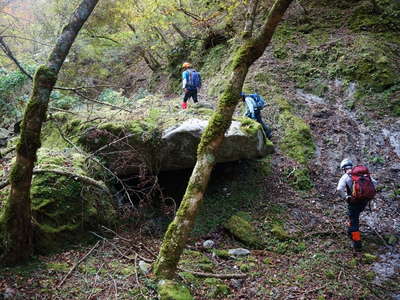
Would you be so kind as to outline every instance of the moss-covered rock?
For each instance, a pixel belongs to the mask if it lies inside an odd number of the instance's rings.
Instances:
[[[204,280],[204,284],[206,285],[208,290],[207,295],[208,299],[216,299],[225,297],[230,294],[230,290],[229,288],[222,280],[214,278],[208,278]]]
[[[362,261],[367,264],[370,264],[374,262],[378,259],[378,257],[372,254],[368,253],[364,253],[362,257]]]
[[[223,259],[227,259],[231,257],[231,256],[228,251],[229,250],[214,249],[213,252],[214,255],[218,257]]]
[[[271,231],[271,232],[277,239],[283,241],[281,240],[286,240],[290,238],[289,234],[287,232],[283,227],[281,224],[273,224]]]
[[[158,294],[160,298],[160,300],[191,300],[193,299],[188,288],[171,280],[161,280],[158,285]]]
[[[53,115],[51,121],[47,122],[42,138],[44,144],[52,147],[61,149],[65,148],[66,143],[59,134],[57,127],[62,127],[66,134],[73,142],[82,146],[85,150],[102,158],[107,166],[115,173],[122,176],[137,173],[144,167],[153,172],[191,168],[195,165],[198,145],[201,137],[213,112],[212,106],[204,104],[191,105],[185,112],[179,108],[179,100],[166,100],[152,96],[138,100],[132,108],[132,113],[124,112],[117,115],[111,110],[103,110],[96,112],[91,121],[86,121],[74,115],[60,114]],[[274,151],[271,141],[266,142],[259,124],[249,119],[241,118],[233,121],[217,154],[217,162],[225,162],[253,158],[261,158]]]
[[[261,246],[263,242],[261,237],[258,233],[256,229],[250,222],[243,218],[238,215],[234,215],[224,224],[224,228],[228,230],[233,236],[245,244],[250,247],[257,247]]]
[[[111,196],[105,192],[106,188],[100,181],[99,186],[89,185],[79,179],[79,175],[88,177],[89,173],[86,168],[84,156],[73,151],[65,152],[51,150],[43,148],[38,151],[38,159],[37,168],[44,169],[55,169],[78,175],[62,175],[51,172],[46,172],[37,174],[33,177],[31,190],[32,212],[34,227],[34,238],[36,251],[40,253],[45,253],[56,248],[70,243],[79,242],[84,238],[89,230],[93,230],[97,228],[102,224],[108,226],[116,222],[116,213]]]

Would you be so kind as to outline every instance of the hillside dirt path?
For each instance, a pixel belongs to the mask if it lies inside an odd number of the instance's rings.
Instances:
[[[291,93],[290,97],[307,108],[302,113],[303,119],[310,125],[316,146],[316,157],[311,161],[310,166],[315,187],[315,208],[326,214],[327,221],[344,235],[347,221],[346,212],[346,205],[334,194],[341,172],[338,167],[340,162],[343,158],[349,157],[357,164],[364,164],[369,167],[373,177],[378,180],[379,193],[371,204],[371,209],[367,208],[360,217],[360,227],[365,239],[365,251],[370,250],[369,240],[381,240],[381,244],[374,254],[379,256],[378,261],[371,266],[376,275],[374,282],[380,283],[400,273],[400,246],[398,242],[391,246],[390,238],[399,237],[400,229],[400,200],[398,196],[400,172],[400,120],[388,117],[376,119],[376,116],[371,117],[371,113],[359,113],[351,111],[344,105],[345,101],[352,100],[355,90],[355,86],[351,84],[348,88],[344,89],[341,83],[336,81],[331,87],[327,98],[321,98],[298,89]],[[303,201],[308,201],[306,197]]]

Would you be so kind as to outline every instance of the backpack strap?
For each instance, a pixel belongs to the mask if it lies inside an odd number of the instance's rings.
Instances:
[[[346,186],[346,190],[348,195],[352,195],[352,187],[349,186],[346,180],[345,184]],[[351,174],[347,174],[350,179],[352,179]]]

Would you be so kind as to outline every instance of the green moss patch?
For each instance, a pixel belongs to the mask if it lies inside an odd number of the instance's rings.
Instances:
[[[224,224],[224,228],[228,230],[233,236],[242,242],[251,247],[259,247],[262,243],[262,239],[253,225],[248,221],[238,215],[234,215]]]
[[[161,280],[158,285],[158,295],[159,293],[160,300],[191,300],[193,299],[188,288],[171,280]]]
[[[280,142],[281,150],[286,154],[301,164],[305,165],[313,157],[315,150],[315,145],[312,136],[310,127],[299,117],[294,114],[288,101],[282,97],[274,100],[278,104],[280,111],[278,123],[283,129],[283,136]]]
[[[222,280],[214,278],[208,278],[204,280],[204,283],[208,290],[207,295],[209,299],[214,299],[223,298],[230,294],[230,290],[229,288]]]
[[[61,175],[50,172],[46,172],[35,175],[32,181],[31,196],[33,221],[34,219],[35,245],[36,251],[42,253],[46,253],[51,250],[71,243],[78,242],[85,236],[87,231],[96,229],[100,224],[109,225],[116,223],[116,213],[113,204],[113,200],[102,190],[97,187],[89,185],[80,181],[78,177]],[[88,176],[84,163],[84,157],[76,152],[59,152],[42,148],[39,152],[37,168],[62,170],[79,175]]]

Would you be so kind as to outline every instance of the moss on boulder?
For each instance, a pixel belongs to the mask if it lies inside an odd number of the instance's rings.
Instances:
[[[243,218],[239,215],[234,215],[224,224],[224,228],[228,230],[233,236],[245,244],[250,247],[258,247],[262,245],[262,238],[258,233],[255,227],[247,220]]]
[[[213,299],[224,298],[228,295],[230,294],[230,290],[228,286],[221,280],[216,278],[207,278],[203,281],[208,290],[207,295],[208,299]]]
[[[312,136],[310,127],[306,124],[304,120],[297,116],[292,112],[292,108],[287,100],[283,98],[279,98],[274,101],[278,104],[280,112],[279,117],[279,125],[284,129],[284,135],[280,142],[280,146],[283,152],[301,164],[305,165],[313,156],[315,151],[315,145]]]
[[[160,298],[160,300],[191,300],[193,299],[188,288],[171,280],[161,280],[158,285],[158,294]]]
[[[151,96],[139,100],[132,106],[132,113],[126,112],[116,114],[111,110],[97,111],[90,122],[74,115],[54,114],[51,121],[47,123],[42,137],[44,144],[62,149],[65,147],[65,143],[59,135],[55,123],[64,130],[68,137],[87,151],[101,157],[109,168],[118,175],[122,176],[137,173],[144,167],[155,172],[190,168],[195,165],[198,145],[203,132],[213,111],[209,104],[190,105],[189,109],[183,111],[179,106],[179,102],[174,100],[166,100]],[[260,124],[249,119],[240,119],[233,121],[217,155],[217,162],[235,161],[241,159],[260,158],[274,151],[271,141],[265,142]]]
[[[111,196],[104,192],[104,189],[82,182],[78,177],[80,175],[89,177],[89,173],[86,168],[84,156],[73,151],[67,152],[56,151],[43,148],[38,151],[38,159],[37,168],[44,169],[53,169],[65,171],[78,176],[71,176],[61,175],[51,172],[45,172],[34,175],[32,182],[31,195],[35,246],[37,253],[46,253],[56,248],[61,247],[70,243],[80,242],[87,234],[88,230],[93,230],[97,228],[102,224],[108,226],[116,222],[116,214]]]

